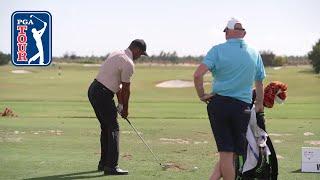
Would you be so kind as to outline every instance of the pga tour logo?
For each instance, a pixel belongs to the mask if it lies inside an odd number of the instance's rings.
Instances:
[[[12,14],[11,19],[11,60],[13,65],[20,66],[46,66],[50,64],[52,60],[52,17],[50,13],[46,11],[17,11]]]

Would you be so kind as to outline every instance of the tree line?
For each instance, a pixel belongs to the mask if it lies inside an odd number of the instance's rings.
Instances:
[[[203,55],[197,56],[190,56],[192,55],[184,56],[178,56],[177,52],[176,51],[170,52],[161,51],[158,55],[152,55],[147,57],[145,56],[141,56],[138,60],[138,62],[143,63],[169,63],[173,64],[182,63],[198,63],[203,61],[204,57]],[[295,65],[310,64],[310,63],[307,56],[277,56],[271,51],[261,51],[260,53],[265,66],[276,66],[291,65]],[[105,56],[83,56],[83,57],[75,55],[74,53],[69,54],[65,53],[62,58],[56,58],[57,61],[67,62],[86,63],[100,63],[107,58],[109,54]]]
[[[297,65],[312,64],[313,68],[316,73],[320,73],[320,38],[317,43],[313,47],[311,51],[305,56],[279,56],[275,55],[272,51],[260,51],[263,62],[265,66],[274,66],[293,65]],[[178,56],[177,51],[169,52],[161,51],[158,55],[144,56],[138,59],[138,62],[143,63],[171,63],[175,64],[180,63],[198,63],[202,62],[204,57],[203,55],[197,56],[193,56],[189,55],[187,56]],[[57,57],[53,58],[53,61],[62,62],[89,63],[100,63],[107,58],[109,54],[102,56],[79,56],[74,53],[66,53],[61,57]],[[11,59],[11,54],[6,54],[0,51],[0,65],[4,65],[9,63]]]

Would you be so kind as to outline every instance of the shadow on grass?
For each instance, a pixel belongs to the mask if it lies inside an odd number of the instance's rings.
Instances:
[[[309,74],[315,74],[314,70],[312,69],[302,69],[304,70],[299,70],[298,73]]]
[[[315,174],[315,172],[302,172],[301,169],[298,169],[294,171],[291,171],[291,173],[295,173],[306,174],[310,173],[311,174]]]
[[[206,119],[208,118],[204,116],[202,117],[191,117],[179,116],[181,117],[175,116],[162,117],[150,116],[132,116],[131,119]],[[26,118],[56,118],[63,119],[67,118],[74,119],[96,119],[96,117],[94,116],[23,116]]]
[[[72,173],[57,175],[47,176],[31,178],[23,179],[26,180],[41,180],[45,179],[48,180],[61,179],[66,180],[83,179],[87,179],[101,177],[105,176],[102,174],[104,173],[97,175],[98,174],[88,175],[94,173],[98,173],[98,171],[94,170],[96,171],[86,171],[82,172]],[[99,173],[101,173],[100,171]]]

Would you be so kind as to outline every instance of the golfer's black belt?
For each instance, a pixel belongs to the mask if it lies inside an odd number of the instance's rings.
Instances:
[[[108,94],[114,96],[114,92],[113,92],[109,89],[106,87],[101,83],[95,79],[94,79],[93,83],[96,84],[94,85],[101,89]]]

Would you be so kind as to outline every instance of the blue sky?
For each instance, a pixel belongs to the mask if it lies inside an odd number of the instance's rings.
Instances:
[[[146,39],[148,54],[158,54],[162,51],[176,51],[179,56],[190,55],[204,55],[214,45],[225,41],[223,30],[231,16],[240,19],[247,31],[246,41],[257,50],[270,50],[279,55],[306,55],[320,37],[320,15],[319,10],[320,0],[276,0],[260,1],[248,0],[223,2],[214,0],[134,0],[120,0],[116,1],[102,0],[79,1],[73,0],[8,0],[0,2],[0,50],[9,54],[11,45],[11,14],[18,10],[47,10],[53,15],[53,56],[61,56],[67,52],[73,52],[79,55],[103,55],[115,50],[125,49],[133,39],[138,38]]]

